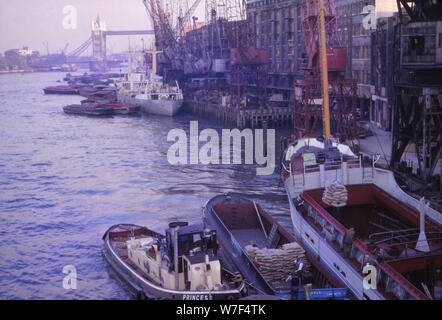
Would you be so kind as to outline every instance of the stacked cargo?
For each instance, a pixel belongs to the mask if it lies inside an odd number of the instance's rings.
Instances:
[[[309,263],[306,257],[304,250],[298,243],[294,242],[283,245],[280,249],[270,249],[266,248],[262,249],[252,246],[246,246],[246,251],[251,260],[258,266],[259,270],[265,279],[265,280],[269,282],[286,281],[288,277],[294,273],[295,269],[295,260],[300,257],[304,263],[304,270],[308,270],[310,267]]]

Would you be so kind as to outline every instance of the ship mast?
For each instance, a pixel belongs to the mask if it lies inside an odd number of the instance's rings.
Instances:
[[[155,77],[157,76],[158,70],[158,55],[164,52],[162,51],[158,51],[156,45],[154,44],[151,50],[147,52],[150,53],[152,56],[152,60],[151,77],[151,81],[154,82],[155,82]]]
[[[129,49],[128,47],[129,52],[127,53],[129,53],[128,58],[128,74],[132,74],[133,69],[132,62],[132,50],[130,42],[130,37],[129,39]]]
[[[320,17],[319,15],[320,23],[320,47],[321,69],[322,80],[323,100],[323,119],[324,137],[326,141],[331,139],[330,117],[329,96],[329,84],[328,71],[327,50],[325,26],[325,15],[324,2],[323,0],[319,0],[319,9]]]
[[[155,44],[154,44],[153,48],[151,52],[152,56],[152,73],[153,75],[157,75],[158,70],[157,69],[157,55],[162,52],[158,51],[157,52],[157,48]]]

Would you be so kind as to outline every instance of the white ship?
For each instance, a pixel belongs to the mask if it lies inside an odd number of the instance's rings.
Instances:
[[[152,64],[152,69],[148,78],[142,73],[131,73],[131,57],[129,60],[129,73],[124,78],[117,82],[117,97],[119,102],[140,107],[142,112],[152,114],[167,116],[174,116],[179,112],[183,105],[183,94],[177,82],[175,87],[163,83],[163,78],[157,75],[157,55],[159,52],[154,49],[152,52],[153,59]]]
[[[324,142],[311,138],[300,139],[289,146],[284,155],[282,166],[282,177],[288,197],[294,230],[297,240],[311,256],[315,256],[324,269],[341,280],[352,292],[359,299],[384,300],[388,299],[411,300],[441,299],[442,291],[442,214],[429,206],[424,199],[416,199],[403,191],[397,183],[392,172],[376,166],[376,157],[367,162],[354,154],[348,146],[332,141],[330,130],[330,120],[328,92],[328,80],[326,76],[322,78],[325,137]],[[327,70],[326,46],[324,38],[321,42],[321,60],[325,70]]]

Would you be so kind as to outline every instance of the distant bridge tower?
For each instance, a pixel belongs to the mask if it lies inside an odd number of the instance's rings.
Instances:
[[[96,61],[106,63],[106,26],[105,22],[101,21],[98,15],[96,20],[92,22],[92,34],[91,34],[93,53],[93,57]]]

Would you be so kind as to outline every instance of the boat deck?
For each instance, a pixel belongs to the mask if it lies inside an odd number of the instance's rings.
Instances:
[[[374,185],[356,185],[347,187],[349,194],[347,207],[337,209],[323,203],[322,196],[324,189],[320,189],[305,191],[301,197],[305,203],[297,205],[297,210],[303,215],[305,220],[319,233],[325,233],[328,241],[343,258],[356,269],[360,270],[367,260],[379,266],[382,274],[382,280],[378,285],[378,290],[390,299],[402,299],[404,291],[398,296],[394,295],[391,288],[398,286],[406,291],[409,296],[419,299],[427,299],[426,295],[421,289],[421,283],[427,283],[431,289],[431,283],[427,281],[427,275],[442,266],[442,257],[440,250],[442,239],[442,231],[440,226],[430,219],[426,219],[426,235],[432,252],[420,252],[415,249],[419,236],[419,212]],[[355,234],[351,247],[346,253],[345,246],[343,241],[349,228],[354,228]],[[310,211],[306,209],[310,206]]]
[[[115,253],[122,261],[125,264],[140,277],[146,280],[159,287],[163,287],[163,284],[156,281],[139,268],[129,257],[127,245],[127,241],[131,237],[138,239],[148,237],[156,237],[165,238],[162,235],[150,230],[141,228],[139,229],[135,229],[130,233],[126,230],[122,229],[118,229],[110,233],[109,240],[109,244],[112,249]],[[238,288],[235,282],[231,281],[235,276],[225,269],[224,263],[220,261],[222,265],[222,284],[229,290],[236,289]]]
[[[233,229],[235,230],[231,230],[232,235],[236,238],[241,247],[246,247],[246,246],[255,244],[256,246],[260,248],[264,248],[267,246],[266,241],[267,241],[266,236],[265,236],[263,231],[259,229]]]

